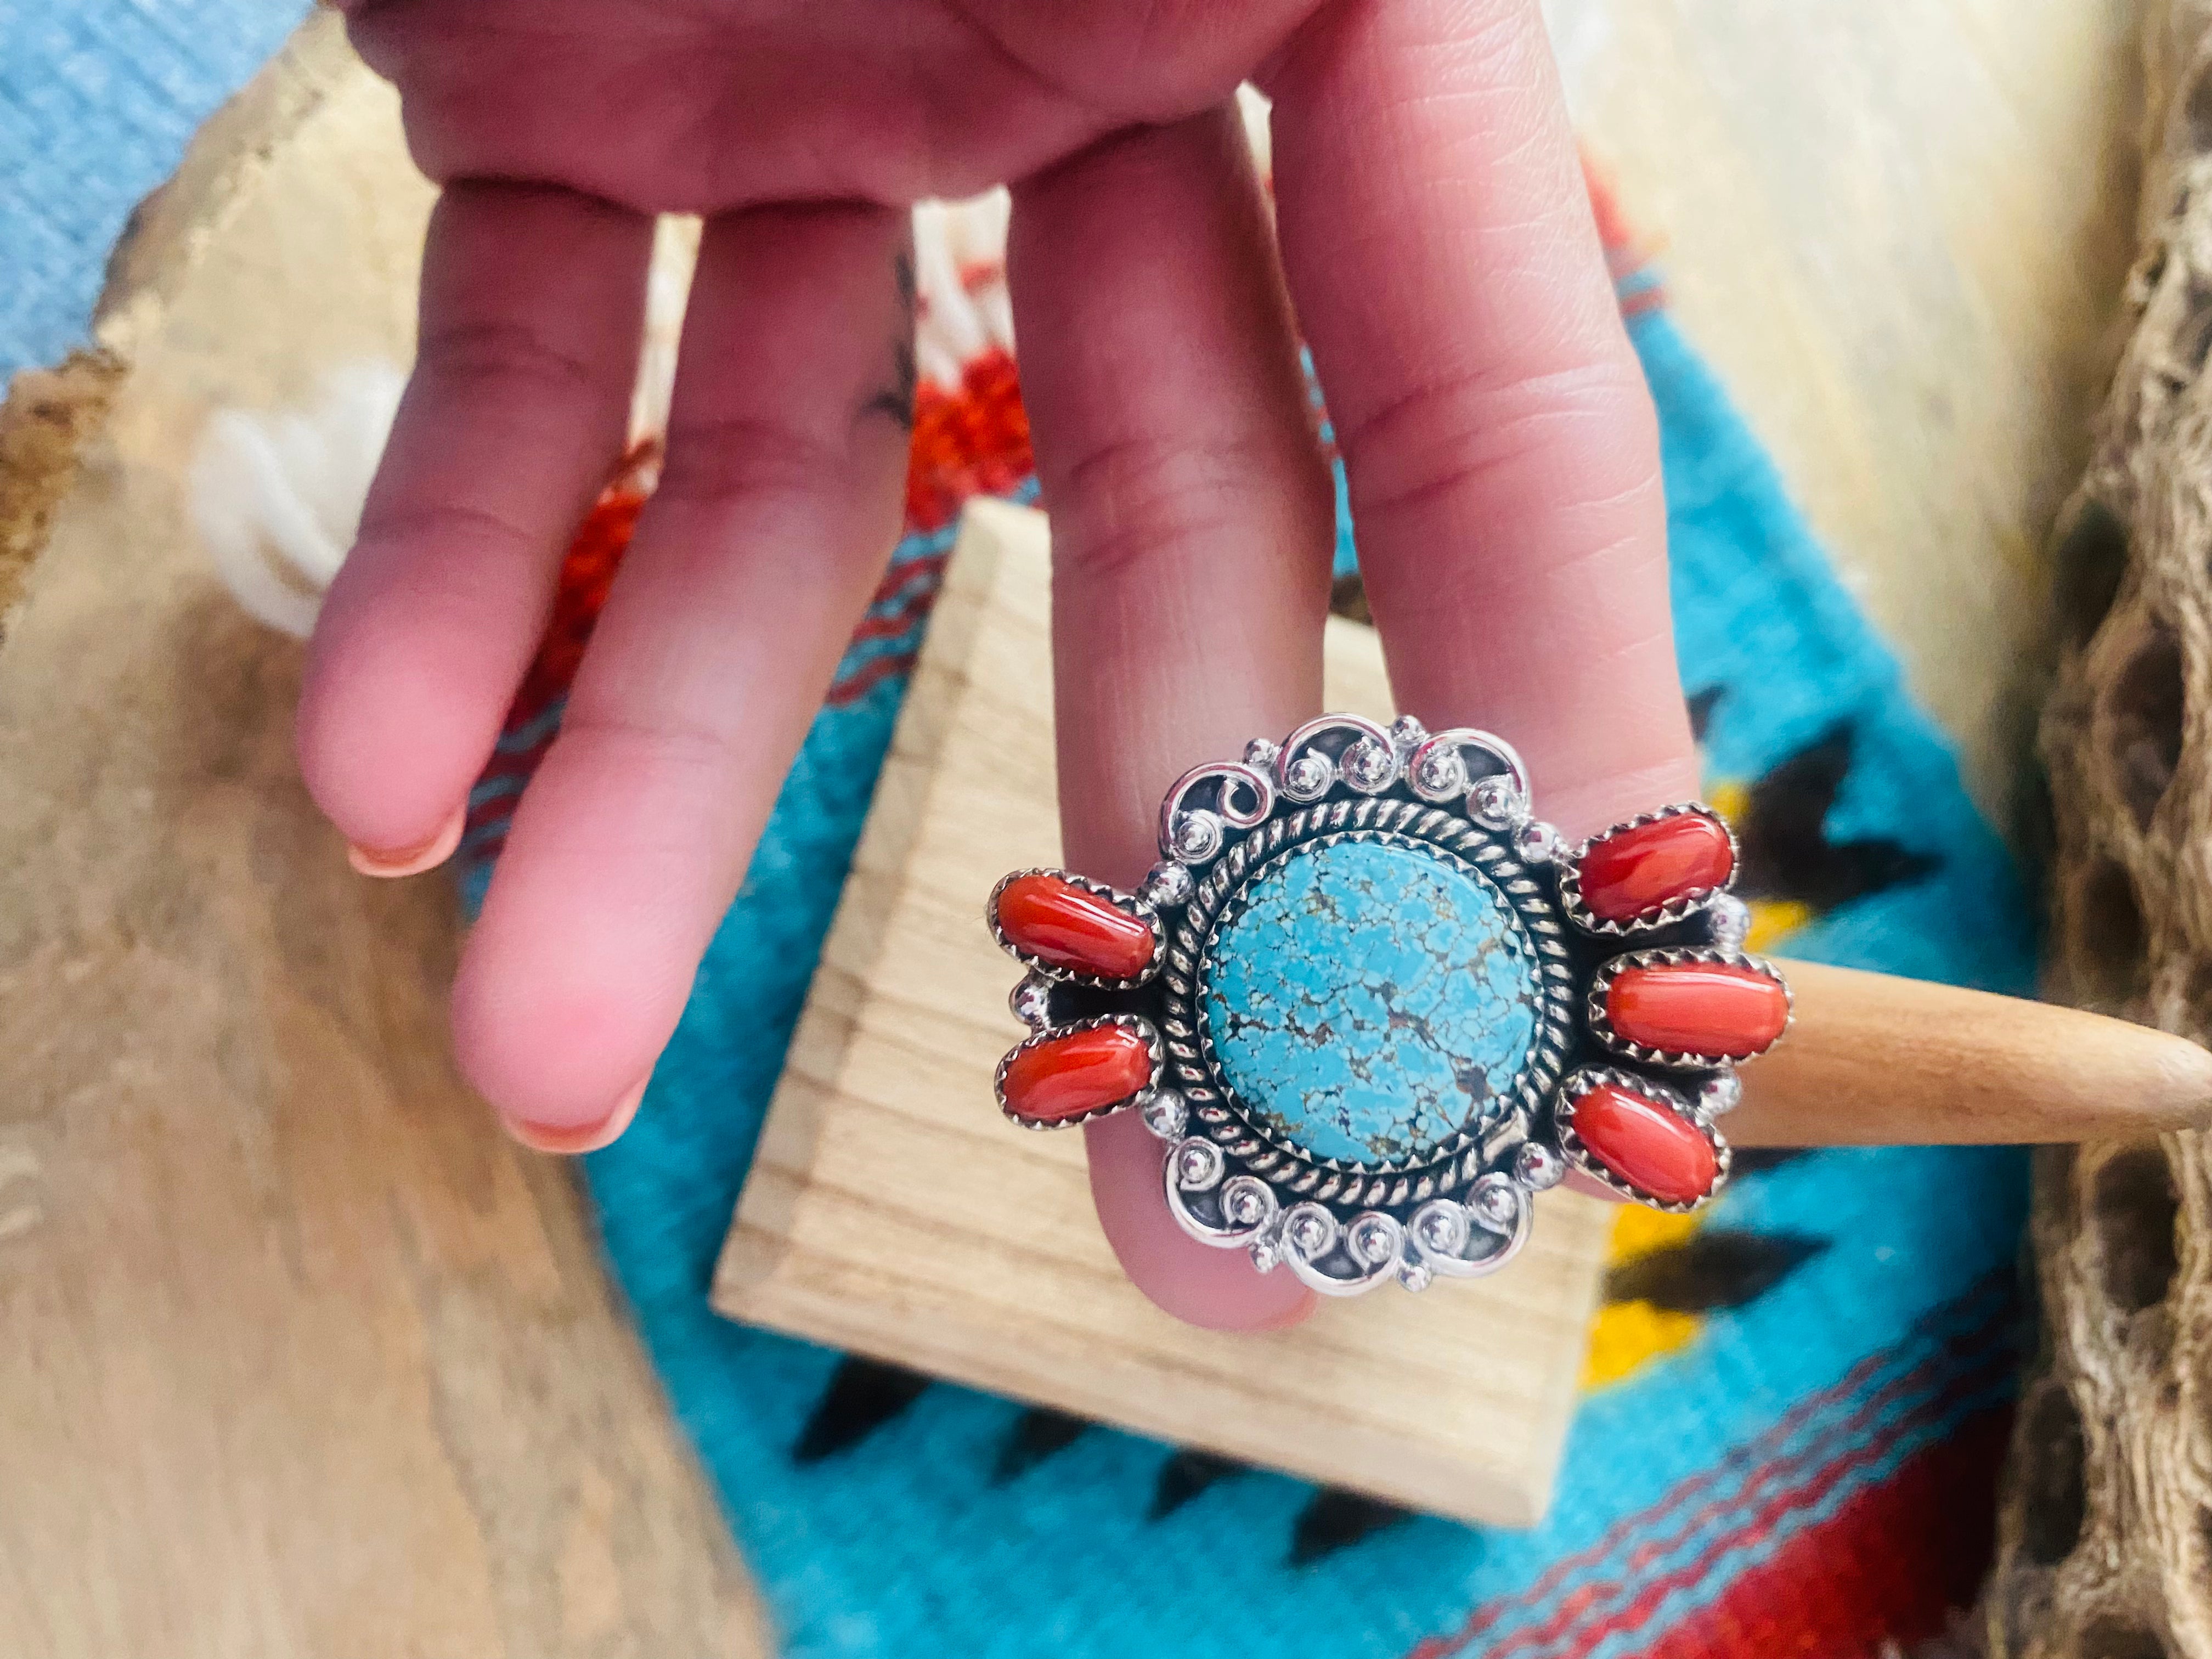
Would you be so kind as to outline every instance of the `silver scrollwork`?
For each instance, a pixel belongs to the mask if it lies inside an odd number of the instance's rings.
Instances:
[[[1355,714],[1336,714],[1319,717],[1297,726],[1282,743],[1274,760],[1274,783],[1284,797],[1301,804],[1319,799],[1340,780],[1361,794],[1374,795],[1389,789],[1401,776],[1401,756],[1390,732],[1375,721]]]
[[[1504,1176],[1485,1176],[1465,1204],[1447,1197],[1431,1200],[1414,1212],[1407,1231],[1413,1257],[1434,1274],[1455,1279],[1473,1279],[1495,1273],[1515,1257],[1525,1245],[1532,1227],[1533,1207],[1525,1191]],[[1501,1200],[1488,1195],[1498,1193],[1510,1195]]]
[[[1323,1204],[1308,1200],[1292,1206],[1283,1217],[1279,1235],[1282,1259],[1301,1282],[1325,1296],[1356,1295],[1401,1273],[1405,1238],[1403,1225],[1395,1217],[1382,1211],[1366,1211],[1343,1223]]]
[[[1516,750],[1504,739],[1484,730],[1460,727],[1431,734],[1413,748],[1407,762],[1407,778],[1414,793],[1426,801],[1440,804],[1466,793],[1476,780],[1499,775],[1511,799],[1520,804],[1524,812],[1532,793],[1528,771]],[[1469,763],[1470,754],[1488,763],[1480,768]]]
[[[1204,864],[1218,854],[1224,844],[1227,829],[1249,830],[1266,821],[1274,807],[1275,782],[1266,771],[1243,763],[1214,763],[1191,769],[1178,780],[1162,803],[1159,819],[1159,846],[1164,858],[1184,865]]]
[[[1245,1173],[1223,1179],[1226,1164],[1219,1147],[1204,1137],[1193,1135],[1171,1148],[1164,1162],[1164,1187],[1170,1212],[1185,1231],[1204,1243],[1220,1247],[1248,1246],[1259,1269],[1269,1271],[1280,1258],[1277,1236],[1282,1218],[1279,1201],[1271,1186]]]

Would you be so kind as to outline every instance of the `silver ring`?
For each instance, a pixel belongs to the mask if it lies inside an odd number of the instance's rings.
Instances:
[[[1633,818],[1571,848],[1532,809],[1528,774],[1514,747],[1492,733],[1329,714],[1179,778],[1160,808],[1161,861],[1133,893],[1060,870],[1020,870],[998,884],[987,910],[994,938],[1030,970],[1013,1002],[1031,1033],[998,1068],[999,1106],[1023,1127],[1049,1129],[1131,1109],[1167,1144],[1162,1182],[1169,1208],[1188,1233],[1334,1296],[1494,1273],[1526,1244],[1534,1195],[1576,1168],[1623,1197],[1669,1212],[1698,1208],[1726,1183],[1730,1152],[1712,1120],[1736,1100],[1735,1066],[1778,1042],[1792,1018],[1789,989],[1772,963],[1741,952],[1747,913],[1731,893],[1739,849],[1711,809],[1690,803]]]

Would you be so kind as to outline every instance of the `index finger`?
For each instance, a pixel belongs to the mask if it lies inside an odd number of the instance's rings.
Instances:
[[[1401,707],[1437,726],[1485,725],[1510,738],[1532,764],[1542,811],[1576,837],[1633,812],[1696,793],[1695,755],[1674,659],[1656,416],[1615,304],[1536,0],[1349,0],[1319,13],[1278,53],[1265,82],[1273,98],[1275,190],[1286,273],[1343,453],[1367,591]]]

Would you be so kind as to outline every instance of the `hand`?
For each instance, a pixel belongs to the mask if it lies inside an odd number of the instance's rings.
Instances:
[[[425,250],[419,358],[350,556],[322,612],[299,717],[300,757],[313,796],[367,861],[403,868],[454,823],[539,637],[563,549],[623,438],[653,212],[708,216],[681,354],[664,472],[573,689],[562,730],[523,800],[453,989],[459,1063],[525,1141],[563,1151],[603,1144],[625,1126],[898,528],[911,374],[907,204],[1012,181],[1010,277],[1042,491],[1054,519],[1057,699],[1066,862],[1127,886],[1151,865],[1156,802],[1181,770],[1317,713],[1333,523],[1329,477],[1304,406],[1297,341],[1310,343],[1346,465],[1369,593],[1401,706],[1436,727],[1478,723],[1511,735],[1570,836],[1695,792],[1694,756],[1672,658],[1656,422],[1607,280],[1534,0],[1301,0],[1048,6],[1005,0],[356,0],[349,27],[368,61],[399,84],[415,157],[445,187]],[[1101,1220],[1135,1281],[1172,1313],[1224,1328],[1287,1323],[1309,1293],[1179,1235],[1161,1200],[1158,1144],[1125,1114],[1089,1127]],[[1231,101],[1245,77],[1272,94],[1277,226],[1273,228]]]

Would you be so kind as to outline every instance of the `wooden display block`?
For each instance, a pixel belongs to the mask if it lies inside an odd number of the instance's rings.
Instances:
[[[1493,1279],[1328,1303],[1296,1330],[1251,1336],[1207,1333],[1164,1316],[1123,1278],[1093,1214],[1080,1134],[1024,1133],[1008,1125],[993,1103],[993,1068],[1024,1032],[1006,1009],[1018,969],[995,947],[981,920],[985,897],[1006,869],[1059,861],[1048,632],[1049,581],[1045,520],[1026,510],[987,502],[971,507],[716,1278],[714,1303],[724,1314],[1021,1399],[1467,1521],[1528,1525],[1544,1510],[1571,1412],[1611,1207],[1563,1190],[1543,1195],[1529,1248]],[[1391,711],[1380,648],[1370,629],[1333,618],[1327,644],[1328,705],[1386,718]]]

